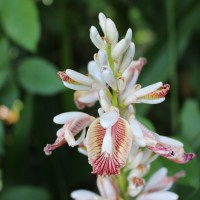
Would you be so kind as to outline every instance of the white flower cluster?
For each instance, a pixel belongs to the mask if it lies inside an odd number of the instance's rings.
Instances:
[[[105,199],[119,199],[124,198],[128,195],[134,197],[138,200],[158,199],[169,200],[173,200],[178,198],[177,194],[167,191],[175,180],[183,174],[181,173],[172,177],[167,177],[165,168],[160,169],[146,184],[143,178],[149,170],[151,162],[159,155],[178,163],[185,163],[192,159],[195,155],[192,153],[185,153],[181,142],[164,136],[159,135],[149,130],[136,119],[135,103],[144,103],[155,104],[163,102],[170,88],[169,84],[164,84],[159,82],[143,88],[137,82],[140,73],[143,67],[147,62],[145,58],[133,59],[135,51],[135,46],[132,40],[132,30],[128,29],[124,38],[118,41],[119,34],[114,22],[101,13],[99,15],[99,23],[103,32],[104,36],[101,37],[95,26],[90,27],[90,37],[92,42],[99,50],[94,56],[94,60],[89,62],[88,67],[88,75],[84,75],[70,69],[63,72],[57,72],[66,87],[75,90],[74,96],[74,100],[78,108],[82,109],[93,106],[98,100],[100,104],[100,108],[98,109],[99,117],[96,118],[82,112],[68,112],[58,115],[54,118],[54,122],[58,124],[63,124],[62,128],[58,130],[56,141],[52,144],[48,144],[44,149],[46,155],[50,155],[52,151],[66,143],[70,146],[78,146],[79,151],[87,156],[89,163],[93,168],[93,173],[99,175],[97,183],[101,196],[88,191],[82,190],[76,191],[72,193],[71,197],[78,200]],[[78,140],[76,136],[80,133]],[[140,147],[146,147],[145,150]],[[119,182],[124,179],[123,183]]]

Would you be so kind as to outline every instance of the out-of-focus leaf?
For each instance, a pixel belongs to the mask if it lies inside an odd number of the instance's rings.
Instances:
[[[164,158],[160,157],[159,158],[156,162],[160,162],[162,163],[161,165],[168,168],[169,174],[169,175],[173,175],[175,173],[179,171],[184,170],[186,174],[185,177],[183,177],[179,179],[179,183],[197,188],[199,187],[199,176],[200,172],[199,165],[197,158],[195,158],[187,163],[185,164],[178,164]],[[174,138],[179,140],[179,141],[183,142],[185,151],[188,152],[194,152],[194,151],[185,139],[186,138],[179,137]]]
[[[150,54],[151,54],[152,50],[155,54],[151,55],[151,59],[145,68],[139,80],[139,82],[145,85],[147,85],[156,82],[161,81],[165,82],[167,79],[169,75],[168,70],[168,49],[167,45],[166,38],[165,38],[161,46],[155,49],[151,49]],[[177,35],[178,41],[177,45],[178,51],[178,55],[180,58],[183,54],[185,50],[193,32],[197,29],[197,24],[200,22],[198,21],[200,13],[199,11],[200,5],[198,1],[192,8],[191,7],[182,19],[181,17],[181,22],[178,27],[178,37]],[[148,112],[148,111],[152,105],[146,105],[144,106],[140,106],[138,110],[136,111],[140,114],[143,115]]]
[[[2,0],[2,9],[1,13],[2,23],[6,33],[7,33],[10,38],[23,47],[31,51],[35,51],[40,35],[40,28],[37,9],[34,2],[30,0]]]
[[[41,58],[35,58],[30,58],[25,60],[20,63],[18,70],[18,75],[19,81],[22,87],[28,92],[37,94],[48,95],[52,95],[59,92],[64,89],[64,87],[61,80],[58,78],[56,69],[55,68],[51,63]]]
[[[189,99],[185,101],[181,114],[181,132],[184,138],[195,148],[199,147],[200,145],[200,136],[199,138],[200,130],[200,114],[198,105],[197,101],[196,101],[192,99]]]
[[[0,156],[5,153],[3,152],[5,151],[4,148],[4,129],[3,124],[0,120]]]
[[[1,196],[1,200],[14,200],[12,199],[19,200],[50,200],[50,196],[48,192],[45,190],[40,188],[29,186],[19,186],[15,187],[9,188],[3,191]]]
[[[9,144],[9,147],[7,151],[7,157],[5,165],[6,171],[5,169],[4,177],[6,181],[5,184],[11,183],[17,180],[23,176],[25,172],[27,163],[23,160],[27,158],[29,152],[28,150],[31,131],[33,120],[34,112],[33,105],[34,99],[32,95],[28,94],[27,95],[24,102],[24,107],[21,113],[20,118],[18,122],[13,128],[13,135],[12,139]],[[15,170],[13,170],[13,166],[15,166]],[[21,160],[24,162],[19,162],[19,160]]]
[[[5,81],[8,74],[8,70],[9,62],[8,53],[9,45],[7,39],[3,37],[0,37],[0,62],[1,60],[0,65],[0,90],[3,85]]]
[[[19,99],[19,92],[17,87],[16,84],[12,78],[13,77],[10,77],[6,79],[5,83],[5,87],[3,87],[0,91],[0,102],[10,108],[13,104],[13,102],[17,99]]]

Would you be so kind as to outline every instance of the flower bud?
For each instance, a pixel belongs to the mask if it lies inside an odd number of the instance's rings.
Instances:
[[[94,45],[99,49],[105,48],[105,46],[104,42],[101,37],[97,29],[95,28],[97,27],[92,26],[90,29],[90,38]]]
[[[106,23],[106,33],[105,35],[107,39],[110,44],[116,44],[116,43],[118,40],[118,32],[114,22],[109,18],[107,18]]]

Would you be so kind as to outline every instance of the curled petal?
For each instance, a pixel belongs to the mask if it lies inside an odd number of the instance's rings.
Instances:
[[[66,70],[66,75],[72,80],[76,82],[78,82],[84,85],[86,85],[90,86],[93,82],[93,80],[91,78],[84,75],[73,70],[69,69]]]
[[[81,112],[74,111],[72,112],[68,112],[62,113],[58,115],[56,115],[53,119],[54,123],[59,124],[65,124],[76,120],[81,121],[84,119],[88,120],[90,121],[95,119],[91,116],[85,113]]]
[[[58,75],[61,79],[62,80],[64,85],[68,88],[75,90],[87,90],[91,89],[91,86],[85,85],[84,85],[78,81],[75,80],[69,77],[66,73],[66,72],[59,71],[58,74]]]
[[[91,107],[95,104],[98,99],[98,92],[96,91],[81,91],[77,90],[79,91],[75,91],[74,96],[74,100],[76,105],[78,109],[84,109],[86,107]]]
[[[144,99],[156,99],[161,98],[166,96],[170,89],[170,85],[168,84],[166,84],[164,85],[155,91],[148,94],[142,97]]]
[[[118,174],[121,167],[123,167],[126,163],[127,158],[131,147],[132,141],[132,137],[129,130],[129,126],[126,120],[119,118],[117,122],[111,127],[107,129],[103,128],[100,123],[100,119],[96,119],[91,125],[88,130],[87,137],[87,144],[88,158],[89,162],[93,167],[93,173],[101,175],[105,174],[108,175],[114,174]]]
[[[179,141],[167,137],[161,136],[160,135],[158,142],[155,146],[148,146],[146,147],[158,154],[164,157],[177,163],[182,164],[186,163],[195,157],[195,154],[193,153],[185,153],[183,147]]]

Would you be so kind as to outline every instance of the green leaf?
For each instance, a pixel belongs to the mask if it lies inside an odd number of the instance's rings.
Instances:
[[[0,157],[3,153],[4,155],[5,150],[4,149],[4,129],[3,124],[0,120]]]
[[[14,187],[4,190],[2,193],[1,200],[14,200],[12,199],[19,200],[50,200],[50,196],[47,191],[46,191],[43,189],[35,187],[29,186],[16,186],[18,187]]]
[[[199,138],[200,130],[200,114],[198,104],[194,99],[189,99],[185,101],[181,114],[181,132],[184,138],[195,148],[199,147],[200,143],[200,136]]]
[[[8,41],[5,37],[1,37],[0,40],[0,62],[1,60],[0,65],[0,90],[3,85],[6,79],[8,74],[9,60],[8,53],[9,45]]]
[[[6,79],[5,83],[5,87],[3,87],[0,91],[0,99],[1,103],[5,105],[10,108],[12,107],[13,103],[16,99],[19,99],[19,92],[17,86],[15,82],[11,76],[10,76]]]
[[[25,60],[20,63],[18,70],[18,75],[19,81],[21,85],[27,92],[44,95],[52,95],[57,93],[64,89],[64,87],[61,80],[58,78],[56,69],[55,68],[52,64],[45,60],[41,58],[36,57],[34,58],[30,58]]]
[[[3,28],[10,38],[14,40],[15,42],[28,50],[33,51],[35,51],[40,35],[40,28],[37,9],[34,2],[31,0],[2,0],[3,2],[1,7],[2,11],[1,15]]]

